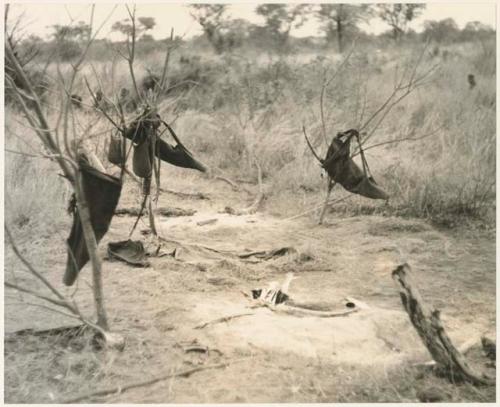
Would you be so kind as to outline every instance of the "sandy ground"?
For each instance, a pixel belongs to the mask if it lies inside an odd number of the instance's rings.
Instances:
[[[5,402],[58,402],[85,392],[142,380],[171,371],[226,362],[228,367],[196,373],[187,378],[177,378],[103,397],[89,398],[86,402],[137,403],[178,402],[274,402],[415,401],[416,390],[434,379],[423,378],[420,384],[410,372],[406,386],[390,384],[394,375],[402,379],[411,362],[428,360],[427,353],[402,309],[397,288],[390,275],[394,267],[404,261],[409,263],[424,298],[442,311],[442,318],[453,341],[458,345],[477,335],[495,331],[495,232],[476,230],[440,230],[423,221],[379,216],[338,217],[335,213],[328,214],[326,222],[319,227],[311,216],[289,221],[269,214],[265,210],[254,215],[238,216],[222,213],[225,206],[241,208],[253,200],[244,193],[232,191],[228,185],[190,176],[176,181],[172,189],[195,192],[194,187],[209,196],[206,200],[163,194],[158,205],[197,210],[193,216],[158,217],[160,235],[167,239],[160,250],[165,256],[151,258],[151,268],[135,268],[116,261],[104,260],[104,281],[109,320],[113,330],[126,336],[125,351],[92,352],[89,344],[61,343],[54,339],[12,335],[17,331],[28,328],[43,329],[76,323],[62,316],[28,304],[37,302],[10,290],[5,293],[5,330],[8,338],[5,348]],[[34,237],[28,232],[18,232],[18,243],[31,261],[58,287],[75,298],[84,312],[92,313],[90,267],[83,269],[77,287],[65,288],[61,283],[65,262],[64,242],[70,221],[68,217],[56,235]],[[296,301],[319,302],[340,310],[346,297],[354,297],[371,307],[343,317],[327,318],[282,315],[265,308],[249,308],[251,302],[240,292],[263,287],[272,281],[282,281],[290,271],[298,277],[290,286],[290,296]],[[135,219],[129,216],[117,216],[99,249],[106,258],[106,242],[125,239]],[[40,286],[25,273],[11,251],[6,248],[6,278],[34,287]],[[270,259],[240,258],[240,253],[294,247],[294,253]],[[138,191],[134,185],[128,185],[119,206],[127,207],[138,206],[128,191]],[[244,313],[252,314],[196,329],[198,325],[224,317]],[[134,238],[150,242],[141,232],[148,226],[140,222]],[[449,389],[447,400],[461,399],[461,395]],[[477,401],[490,397],[478,393]]]

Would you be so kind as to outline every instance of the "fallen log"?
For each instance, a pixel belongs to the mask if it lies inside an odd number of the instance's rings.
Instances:
[[[406,263],[397,267],[392,273],[393,278],[399,286],[402,303],[404,308],[408,314],[411,322],[434,360],[436,361],[436,365],[444,371],[453,381],[460,380],[467,381],[475,385],[495,385],[495,378],[490,377],[485,374],[479,374],[475,372],[470,368],[462,354],[457,350],[446,333],[444,328],[440,319],[440,313],[437,309],[432,310],[425,304],[417,288],[412,280],[410,266]]]

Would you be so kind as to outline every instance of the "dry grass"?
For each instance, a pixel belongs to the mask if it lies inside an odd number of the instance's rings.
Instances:
[[[64,214],[66,203],[69,198],[69,189],[63,178],[57,176],[58,166],[44,158],[21,155],[6,151],[5,156],[5,218],[7,224],[19,228],[28,227],[32,230],[42,228],[54,228]],[[6,117],[5,148],[14,151],[37,155],[42,152],[42,148],[33,131],[18,122],[22,117],[7,111]]]
[[[163,117],[170,121],[178,114],[175,129],[186,145],[204,162],[221,169],[230,177],[256,183],[256,175],[247,151],[253,151],[261,163],[267,195],[265,210],[273,214],[294,215],[322,201],[325,187],[321,172],[307,148],[301,132],[302,122],[306,123],[319,151],[324,154],[326,147],[320,135],[319,101],[322,68],[339,61],[338,54],[321,56],[299,55],[280,60],[276,57],[260,55],[258,64],[253,64],[250,56],[228,57],[222,61],[209,54],[184,69],[191,75],[197,72],[201,85],[186,94],[172,107],[170,97],[161,104]],[[418,141],[388,145],[367,152],[374,176],[390,193],[392,201],[387,205],[355,197],[336,207],[337,214],[381,213],[432,218],[451,224],[461,217],[486,219],[495,203],[495,56],[475,44],[461,44],[448,47],[446,56],[428,57],[424,64],[441,63],[440,71],[432,83],[414,93],[391,113],[371,142],[385,142],[409,135],[417,137],[437,129],[434,135]],[[154,306],[164,303],[172,305],[168,296],[177,290],[206,292],[207,282],[185,266],[168,264],[168,285],[164,270],[156,270],[149,288],[129,283],[151,278],[147,269],[143,274],[118,266],[122,280],[108,290],[113,327],[132,337],[123,355],[94,351],[88,336],[77,339],[28,337],[19,342],[7,343],[5,357],[6,399],[15,402],[52,402],[61,396],[125,382],[165,371],[165,365],[154,364],[159,353],[169,369],[179,366],[184,362],[165,340],[173,341],[167,327],[153,325],[162,317],[149,301],[154,296]],[[351,367],[326,365],[299,358],[284,358],[262,353],[259,357],[267,371],[255,370],[255,360],[200,379],[200,387],[194,391],[189,381],[184,379],[159,384],[136,397],[138,402],[145,402],[159,391],[163,400],[243,402],[247,401],[332,402],[416,401],[416,393],[420,387],[437,386],[446,393],[445,401],[492,401],[495,389],[476,389],[467,385],[456,386],[409,367],[377,372]],[[5,166],[6,222],[37,236],[42,229],[47,237],[61,222],[69,196],[66,182],[57,175],[57,166],[45,159],[25,157],[7,152]],[[400,59],[400,50],[389,48],[377,53],[359,52],[327,96],[329,139],[338,131],[354,127],[357,102],[366,83],[368,109],[374,109],[391,90],[395,65]],[[91,65],[87,64],[81,73],[93,78],[92,87],[102,86],[107,94],[129,85],[127,69],[123,61],[115,65],[108,61],[92,63],[101,80],[96,79]],[[7,107],[5,141],[7,149],[33,153],[21,138],[38,149],[33,132],[17,122],[23,120],[13,107]],[[161,59],[159,52],[138,63],[138,78],[145,76],[147,67],[157,65]],[[168,167],[170,180],[179,178],[197,185],[198,176]],[[107,133],[95,138],[96,152],[104,159]],[[185,76],[177,55],[173,60],[172,71],[180,81]],[[312,246],[303,248],[304,254],[317,259],[323,252]],[[475,73],[478,86],[470,91],[466,82],[467,73]],[[240,381],[238,389],[228,392],[228,373]],[[78,112],[77,117],[83,123],[98,116],[91,112]],[[90,99],[81,81],[75,90],[89,103]],[[103,132],[111,127],[101,119],[93,131]],[[252,387],[255,382],[266,383],[266,393]],[[45,264],[47,269],[64,266],[51,260]],[[182,314],[182,309],[165,307],[171,315]],[[471,286],[470,292],[482,293],[484,286]],[[209,390],[201,385],[207,377],[213,385]],[[148,321],[142,320],[142,311],[150,312]],[[345,196],[346,192],[336,189],[333,196]],[[170,187],[169,178],[164,178],[164,186]],[[55,121],[56,113],[50,112],[51,121]],[[218,187],[211,183],[210,192]]]
[[[251,66],[246,55],[226,56],[222,60],[208,54],[182,65],[178,58],[186,53],[181,50],[172,60],[171,74],[173,83],[189,78],[198,82],[199,86],[186,93],[175,93],[176,104],[170,98],[161,104],[161,114],[169,120],[179,116],[175,126],[187,145],[208,164],[221,169],[231,177],[256,182],[257,175],[249,152],[255,153],[262,168],[264,181],[268,188],[268,207],[287,211],[283,201],[294,195],[308,205],[321,199],[324,187],[320,170],[307,148],[301,133],[302,122],[306,124],[318,150],[324,155],[326,147],[320,134],[319,99],[323,69],[339,63],[338,55],[326,54],[315,58],[294,56],[278,59],[271,56]],[[369,150],[367,154],[374,174],[391,195],[389,207],[355,197],[348,206],[355,214],[366,209],[429,218],[451,224],[455,218],[484,218],[490,214],[495,200],[495,64],[493,43],[466,43],[441,48],[438,55],[426,54],[421,69],[439,63],[439,71],[428,85],[417,90],[392,111],[367,145],[380,143],[406,137],[415,138],[431,135],[420,140],[390,144]],[[405,59],[415,54],[421,46],[405,48],[406,55],[391,47],[370,53],[361,50],[353,55],[347,66],[328,90],[325,106],[329,139],[337,132],[356,126],[364,93],[366,90],[367,110],[365,117],[375,110],[391,91],[395,73],[402,71]],[[92,87],[102,87],[110,97],[127,84],[128,71],[124,62],[119,59],[113,62],[91,61],[84,66],[81,77],[93,78]],[[137,62],[137,77],[142,79],[161,57],[160,50]],[[10,158],[7,162],[7,174],[18,169],[22,159]],[[469,73],[475,73],[478,86],[470,90],[466,78]],[[26,195],[39,196],[40,186],[26,185]],[[90,98],[81,82],[74,88],[89,103]],[[97,149],[103,156],[106,138],[103,134]],[[21,205],[16,216],[34,211]],[[96,130],[110,128],[104,122]],[[88,116],[79,114],[83,123]],[[51,181],[48,188],[56,188]]]

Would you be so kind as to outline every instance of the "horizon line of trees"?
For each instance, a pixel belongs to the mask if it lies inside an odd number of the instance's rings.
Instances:
[[[291,36],[292,29],[299,28],[311,18],[315,18],[319,23],[319,28],[326,46],[335,46],[340,53],[344,51],[346,43],[352,39],[391,38],[397,45],[405,38],[431,38],[437,42],[448,43],[470,40],[476,38],[485,38],[495,32],[493,28],[478,21],[470,21],[461,30],[453,18],[424,21],[424,29],[420,34],[409,28],[410,23],[420,16],[425,9],[425,4],[398,3],[386,4],[330,4],[259,4],[254,11],[265,20],[263,25],[257,25],[243,19],[231,19],[228,14],[229,4],[194,4],[186,5],[192,17],[202,28],[203,34],[190,40],[194,42],[205,39],[213,48],[216,53],[221,54],[247,44],[259,48],[268,48],[286,52],[290,50],[292,42],[303,43],[318,37],[312,36],[307,39],[299,39]],[[48,42],[35,35],[30,35],[22,41],[28,47],[49,43],[53,43],[61,50],[59,56],[64,60],[70,60],[81,53],[80,44],[85,42],[89,34],[89,26],[81,21],[74,25],[52,25],[53,31]],[[135,33],[138,42],[153,44],[157,41],[150,33],[157,24],[154,17],[139,17],[135,29]],[[365,33],[359,26],[363,23],[367,23],[376,18],[390,26],[389,30],[378,35]],[[120,33],[125,39],[132,34],[132,25],[128,19],[115,22],[112,26],[112,31]],[[176,41],[182,41],[181,37],[176,37]]]

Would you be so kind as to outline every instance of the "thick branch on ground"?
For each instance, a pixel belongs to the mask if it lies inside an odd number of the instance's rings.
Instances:
[[[394,281],[399,285],[401,299],[404,307],[408,314],[412,323],[422,340],[424,344],[439,367],[443,369],[452,379],[459,379],[468,381],[475,385],[495,385],[495,378],[491,378],[484,374],[476,374],[468,365],[462,354],[456,349],[447,335],[440,319],[440,314],[438,310],[431,310],[424,302],[417,288],[412,280],[410,268],[408,264],[404,264],[397,267],[392,273]]]

